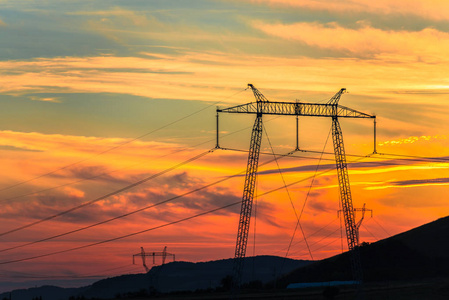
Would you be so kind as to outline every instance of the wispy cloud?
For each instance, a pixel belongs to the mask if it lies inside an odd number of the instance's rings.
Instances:
[[[440,31],[433,28],[428,28],[418,31],[405,31],[385,30],[373,27],[368,24],[361,22],[357,29],[350,28],[346,28],[336,23],[309,23],[303,22],[290,24],[254,22],[254,27],[259,29],[268,34],[288,39],[301,41],[308,45],[321,48],[334,49],[351,53],[357,55],[368,55],[395,54],[407,56],[413,55],[425,59],[444,57],[449,44],[449,33]]]
[[[32,149],[24,147],[20,147],[9,145],[0,145],[0,150],[15,151],[24,151],[29,152],[27,151],[34,152],[42,152],[42,150]]]
[[[60,98],[56,97],[42,97],[34,96],[30,96],[29,98],[34,101],[52,102],[55,103],[61,103]]]
[[[249,81],[267,89],[294,90],[306,86],[308,90],[335,92],[335,86],[346,86],[350,81],[351,90],[363,88],[366,92],[378,88],[382,83],[382,92],[389,89],[400,90],[425,89],[429,90],[436,89],[435,80],[447,71],[443,64],[438,65],[428,64],[415,60],[395,58],[379,63],[379,58],[371,60],[349,59],[315,59],[303,57],[293,58],[242,55],[238,57],[230,54],[215,52],[207,52],[201,53],[191,52],[175,55],[148,53],[143,57],[116,57],[112,56],[79,58],[73,57],[45,59],[44,58],[27,61],[0,61],[0,66],[3,73],[3,83],[0,91],[7,94],[19,94],[46,92],[57,89],[67,92],[108,93],[128,94],[163,99],[176,99],[209,101],[221,98],[227,90],[226,95],[236,91],[236,87],[244,87]],[[328,66],[326,73],[320,71],[323,64]],[[232,101],[243,102],[248,99],[233,98]],[[333,82],[332,86],[323,86],[323,82]],[[322,39],[323,43],[328,43],[329,48],[333,43]],[[115,72],[115,70],[124,70],[124,72]],[[427,73],[425,77],[418,75]],[[305,78],[302,74],[309,74]],[[273,73],[278,75],[273,78]]]
[[[402,159],[391,159],[367,162],[358,162],[348,163],[349,172],[355,174],[382,173],[403,170],[401,171],[410,170],[443,169],[449,168],[448,163],[441,162],[443,160],[448,160],[449,157],[445,156],[446,157],[430,157],[428,163],[432,165],[422,165],[425,160],[421,159],[406,158]],[[278,169],[273,169],[261,171],[257,174],[262,175],[278,174],[281,170],[282,173],[301,172],[314,172],[316,171],[321,172],[327,170],[331,171],[336,168],[335,163],[330,164],[309,165]],[[434,162],[439,160],[440,158],[440,163]]]
[[[349,0],[336,2],[331,0],[248,0],[254,3],[259,3],[273,5],[295,7],[299,7],[313,10],[326,11],[337,13],[351,14],[365,12],[383,15],[412,15],[434,20],[448,20],[449,17],[445,13],[449,8],[449,3],[444,0],[434,0],[430,1],[422,0],[400,0],[396,1],[382,0],[377,1],[363,0]]]
[[[429,179],[414,179],[408,180],[392,181],[387,183],[387,184],[375,186],[367,187],[364,189],[369,190],[373,190],[393,188],[409,188],[413,187],[434,186],[444,186],[449,185],[449,178],[433,178]]]
[[[439,140],[441,139],[446,140],[448,136],[442,135],[436,135],[434,136],[411,136],[411,137],[394,140],[384,141],[379,142],[379,146],[397,145],[406,144],[412,144],[421,141],[428,141]]]

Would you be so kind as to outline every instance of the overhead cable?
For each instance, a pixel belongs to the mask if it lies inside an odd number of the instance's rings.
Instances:
[[[220,101],[216,101],[205,107],[187,115],[151,131],[134,138],[128,140],[116,146],[112,147],[88,157],[75,162],[64,166],[54,170],[20,182],[10,185],[6,187],[0,188],[0,192],[7,190],[41,178],[57,173],[57,172],[79,164],[83,162],[87,161],[122,147],[135,141],[143,138],[154,133],[186,119],[195,115],[230,98],[231,98],[244,91],[248,89],[246,88],[232,95],[227,97]]]
[[[210,210],[194,215],[181,219],[153,227],[143,230],[120,236],[113,238],[93,243],[67,249],[52,252],[44,254],[27,257],[24,258],[5,261],[0,262],[0,265],[4,265],[8,264],[15,263],[32,260],[69,252],[75,251],[111,242],[138,235],[144,233],[176,224],[189,220],[202,216],[224,209],[240,204],[240,201],[238,201],[233,203],[217,208]]]
[[[0,250],[2,252],[20,248],[31,245],[47,241],[60,237],[68,235],[88,229],[120,219],[134,214],[169,202],[197,192],[218,184],[241,175],[246,171],[241,171],[241,172],[228,176],[216,181],[188,191],[184,193],[156,203],[138,209],[103,221],[73,230],[38,240],[15,246],[3,249]],[[48,218],[15,229],[9,232],[18,231],[27,228],[26,226],[30,227],[36,224],[41,223],[48,220]],[[272,162],[274,160],[270,160],[260,164],[262,166]],[[214,148],[209,151],[215,150]],[[206,154],[210,152],[208,151]],[[56,217],[56,215],[53,216]]]
[[[25,229],[36,225],[53,219],[69,213],[97,202],[118,194],[128,190],[144,183],[169,172],[181,166],[191,162],[200,158],[214,151],[214,149],[211,149],[178,164],[162,171],[156,174],[151,175],[143,179],[136,182],[125,187],[92,200],[53,215],[25,225],[16,228],[2,233],[0,233],[0,236],[2,236]]]

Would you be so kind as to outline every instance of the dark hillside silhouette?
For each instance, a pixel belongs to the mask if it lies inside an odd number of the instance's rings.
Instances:
[[[370,244],[363,243],[360,249],[364,278],[368,282],[379,281],[402,280],[419,279],[439,277],[449,277],[449,239],[447,235],[449,228],[449,217],[445,217],[392,237]],[[282,286],[296,282],[306,282],[352,280],[349,258],[348,253],[345,253],[311,264],[303,268],[296,270],[279,280]]]

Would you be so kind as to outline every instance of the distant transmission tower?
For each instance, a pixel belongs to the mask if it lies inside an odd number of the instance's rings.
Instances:
[[[354,219],[356,219],[356,212],[362,212],[360,220],[356,223],[355,228],[356,226],[356,233],[357,245],[360,245],[360,228],[365,217],[365,212],[369,211],[370,213],[371,211],[371,217],[373,217],[373,210],[371,209],[367,209],[366,207],[366,203],[364,203],[362,208],[355,208],[353,209]],[[342,210],[338,210],[338,217],[340,217],[340,212],[341,214]]]
[[[235,252],[234,269],[234,288],[238,289],[241,283],[243,262],[246,252],[255,187],[262,136],[262,118],[263,114],[276,115],[309,116],[318,117],[332,117],[332,131],[334,148],[340,192],[340,197],[342,205],[348,244],[348,249],[353,252],[351,263],[354,279],[359,281],[363,279],[359,253],[357,249],[357,233],[353,210],[352,200],[341,128],[337,118],[371,118],[375,120],[375,116],[366,114],[337,104],[341,96],[347,89],[342,89],[338,92],[325,104],[294,102],[276,102],[268,101],[262,93],[251,84],[249,84],[257,101],[224,109],[217,109],[217,140],[216,147],[219,148],[218,125],[218,112],[233,113],[256,114],[256,119],[253,126],[249,150],[247,168],[242,199]],[[296,149],[299,149],[297,140]],[[376,152],[375,144],[373,152]],[[374,145],[376,141],[374,137]]]
[[[142,262],[146,272],[149,272],[150,268],[146,265],[146,257],[152,257],[153,259],[153,265],[156,264],[155,259],[156,256],[161,256],[162,260],[161,265],[165,265],[166,257],[169,256],[173,257],[173,261],[175,261],[175,254],[168,253],[167,251],[167,247],[165,246],[162,252],[145,252],[145,251],[143,247],[141,247],[141,252],[133,255],[133,264],[135,264],[135,257],[141,256]]]

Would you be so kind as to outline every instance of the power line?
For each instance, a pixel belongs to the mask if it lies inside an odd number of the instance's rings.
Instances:
[[[248,89],[248,87],[234,94],[223,99],[224,100],[217,101],[205,107],[187,115],[151,131],[139,136],[126,141],[116,146],[112,147],[93,155],[70,164],[64,166],[54,170],[37,176],[0,189],[0,192],[19,186],[24,184],[47,176],[76,165],[107,153],[131,143],[170,126],[184,120],[197,114],[228,99],[233,97],[242,92]]]
[[[387,153],[382,153],[376,152],[378,153],[372,153],[368,156],[373,159],[385,159],[381,157],[374,157],[374,155],[383,156],[388,156],[399,157],[410,158],[408,159],[401,159],[399,160],[408,161],[412,161],[425,162],[434,161],[449,162],[449,157],[446,156],[442,157],[431,157],[411,155],[406,155]],[[312,153],[321,154],[334,155],[334,153],[321,151],[311,150],[300,149],[299,152]],[[346,154],[346,156],[351,157],[358,157],[362,158],[367,156],[356,154]],[[297,157],[296,155],[291,157],[295,157],[304,158],[308,158],[310,157],[304,157],[298,156]],[[237,151],[245,151],[243,150],[234,150]],[[312,159],[319,159],[317,158],[310,158]],[[391,159],[393,158],[388,158]],[[326,159],[329,160],[331,159]]]
[[[447,160],[445,157],[437,158],[425,158],[428,160],[422,159],[400,159],[388,158],[387,157],[388,161],[381,157],[372,157],[376,154],[372,154],[365,155],[349,154],[345,155],[351,157],[363,158],[378,159],[383,161],[371,162],[367,163],[372,163],[378,165],[382,165],[389,166],[397,164],[390,161],[420,162],[431,162],[432,160],[437,161],[449,161],[449,157]],[[335,158],[324,158],[322,157],[323,154],[330,155],[334,155],[334,153],[329,152],[310,150],[306,150],[302,149],[296,152],[313,153],[321,155],[321,157],[306,156],[294,155],[288,155],[292,158],[311,159],[316,160],[335,161]],[[233,148],[223,148],[221,149],[239,152],[248,152],[248,150],[237,149]],[[259,154],[268,155],[273,155],[272,153],[266,152],[262,152]],[[283,154],[276,154],[277,156],[281,156]],[[357,162],[357,160],[352,162],[353,163]],[[380,153],[375,153],[378,154]]]
[[[288,184],[287,183],[287,187],[289,187],[298,184],[298,183],[306,181],[315,177],[320,176],[331,171],[332,170],[336,168],[334,167],[323,170],[323,171],[318,173],[311,176],[306,177]],[[263,193],[256,196],[259,197],[264,196],[271,193],[278,191],[286,187],[282,186]],[[364,156],[357,160],[353,161],[354,162],[360,161],[360,160],[364,158],[369,157],[369,155],[365,156]]]
[[[309,238],[315,236],[319,234],[317,233],[319,233],[331,225],[338,219],[338,217],[332,220],[332,221],[320,228],[316,231],[310,235],[309,234]],[[301,242],[297,242],[293,244],[292,247],[297,245]],[[315,241],[312,245],[312,246],[316,244],[316,243]]]
[[[368,230],[366,226],[363,224],[362,223],[362,227],[377,241],[380,239],[376,237],[372,232]]]
[[[69,252],[83,249],[103,244],[119,240],[137,235],[162,228],[189,220],[205,215],[240,204],[240,201],[238,201],[233,203],[217,208],[210,210],[191,216],[181,219],[143,230],[139,231],[113,238],[93,243],[81,246],[71,248],[34,256],[18,259],[0,262],[0,265],[2,265],[20,262],[32,260],[36,259]]]
[[[333,224],[339,218],[337,217],[330,222],[320,228],[311,234],[309,234],[309,238],[313,237],[326,228]],[[287,250],[287,247],[285,247],[279,250],[275,251],[275,253],[281,253],[279,252]],[[297,245],[302,241],[297,241],[299,242],[296,242],[291,245],[292,247]],[[311,244],[314,245],[315,243]]]
[[[312,246],[319,244],[322,241],[329,238],[330,237],[336,233],[341,229],[337,228],[336,230],[330,232],[330,233],[318,240],[313,243]],[[321,245],[317,248],[314,249],[314,251],[316,251],[325,247],[335,242],[335,240],[331,240],[333,241],[327,244]],[[341,238],[339,237],[337,237],[336,240]]]
[[[27,243],[0,250],[2,252],[20,248],[64,236],[68,235],[88,229],[104,224],[108,223],[112,221],[126,217],[145,210],[161,205],[194,193],[205,189],[228,180],[238,176],[246,171],[242,171],[230,176],[228,176],[216,181],[192,190],[188,191],[184,193],[159,202],[154,204],[143,207],[125,214],[120,215],[100,222],[83,227],[70,231]],[[18,231],[36,224],[32,223],[10,231],[11,232]],[[261,164],[261,166],[265,165],[272,162],[274,160],[270,160]],[[47,221],[48,218],[35,222],[35,223]],[[212,149],[207,152],[203,153],[203,156],[208,153],[216,149]],[[9,233],[8,232],[2,235]]]
[[[113,170],[108,172],[101,173],[101,174],[78,180],[67,183],[52,187],[20,195],[2,199],[0,201],[4,202],[5,201],[13,200],[32,195],[35,195],[44,192],[56,189],[62,187],[68,186],[85,181],[94,179],[120,171],[124,170],[137,165],[140,165],[140,163],[136,164],[133,164],[133,165],[118,169]],[[190,148],[182,148],[184,149],[179,149],[167,154],[158,157],[154,159],[159,159],[176,154],[183,152],[188,150]],[[210,141],[203,142],[199,144],[192,146],[194,148],[210,142],[214,140],[208,140]]]
[[[400,157],[410,158],[413,160],[421,161],[426,162],[430,160],[431,161],[436,161],[449,162],[449,158],[447,157],[430,157],[411,155],[392,154],[388,153],[377,153],[377,155],[385,156],[389,156]]]
[[[240,175],[245,171],[226,177],[222,179],[201,187],[187,192],[181,195],[179,195],[152,205],[147,206],[131,212],[100,222],[86,226],[81,228],[57,235],[39,240],[20,245],[13,247],[0,250],[2,252],[19,248],[42,242],[67,235],[84,230],[104,224],[142,211],[185,196],[196,192],[217,184]],[[291,186],[300,182],[301,182],[311,178],[309,177],[286,185],[284,181],[284,187],[277,188],[269,191],[256,196],[259,197],[271,193],[280,189],[285,188],[285,186]],[[205,155],[213,151],[214,149],[208,151],[186,161],[181,164],[187,163]],[[11,232],[17,231],[34,225],[36,224],[32,223],[21,227],[14,230],[10,231]],[[276,160],[275,158],[261,164],[261,166],[269,163]],[[50,218],[46,218],[34,223],[40,223],[45,221]],[[161,172],[168,172],[168,170],[172,169],[179,166],[180,164],[169,169],[165,170]],[[130,188],[137,185],[137,183],[127,187],[126,189]],[[323,172],[319,173],[320,175],[331,170],[330,169]],[[123,191],[124,189],[114,192],[117,193]],[[281,155],[281,157],[285,157],[289,155]],[[69,211],[59,213],[61,214],[69,212]],[[7,232],[0,235],[0,236],[9,233]],[[143,183],[142,180],[138,182]],[[58,215],[54,215],[53,218],[57,216]],[[75,210],[74,207],[71,211]],[[143,180],[149,180],[148,178]]]
[[[370,218],[373,219],[376,224],[386,233],[389,238],[391,235],[378,221],[374,218]]]
[[[274,149],[273,148],[266,129],[265,128],[265,132],[268,142],[273,153],[274,158],[280,175],[291,205],[293,209],[297,222],[295,229],[296,232],[297,227],[299,227],[303,236],[305,242],[309,251],[310,256],[313,261],[313,256],[308,244],[304,231],[300,223],[300,216],[298,216],[296,209],[294,205],[290,194],[283,175],[279,164],[274,153]],[[288,255],[288,248],[286,256]]]
[[[323,150],[321,154],[318,162],[313,176],[304,202],[301,211],[300,216],[302,216],[304,212],[305,207],[309,197],[311,189],[315,180],[317,174],[322,158],[324,151],[325,147],[326,148],[331,132],[331,130],[330,130],[326,139],[325,143],[323,147]]]
[[[294,239],[297,228],[299,227],[304,237],[305,242],[310,255],[313,261],[313,256],[312,256],[310,248],[305,237],[303,229],[300,223],[300,219],[303,214],[309,195],[316,176],[318,171],[318,170],[323,154],[321,154],[320,158],[317,165],[311,182],[305,199],[302,207],[301,212],[299,218],[297,215],[297,222],[291,238],[289,246],[285,256],[287,257]],[[331,132],[330,130],[323,148],[323,152],[327,145],[327,143]]]
[[[214,148],[198,155],[169,168],[162,171],[156,174],[154,174],[136,182],[125,187],[95,199],[74,207],[65,211],[63,211],[53,215],[39,220],[19,227],[2,233],[0,233],[0,236],[2,236],[25,229],[55,218],[69,213],[92,204],[123,192],[146,182],[160,176],[173,170],[181,166],[191,162],[200,158],[214,151]]]
[[[40,190],[33,192],[28,193],[3,199],[0,199],[1,202],[6,201],[13,200],[32,195],[38,194],[42,192],[53,190],[58,188],[72,185],[78,183],[98,178],[102,176],[111,174],[128,168],[139,164],[135,164],[131,166],[126,167],[107,172],[87,178],[85,178],[68,183]],[[190,148],[183,148],[185,149],[180,149],[172,152],[158,157],[155,159],[159,159],[165,157],[183,152]],[[224,138],[240,132],[252,127],[249,126],[244,128],[222,135],[222,138]],[[215,142],[215,139],[211,139],[209,140],[190,147],[195,148],[211,142]],[[223,147],[219,149],[224,149]],[[282,155],[281,153],[277,155]]]
[[[335,239],[331,240],[331,242],[324,244],[319,247],[313,250],[316,251],[317,251],[330,245],[334,243],[340,239],[340,237],[336,237],[338,238],[333,238]],[[333,234],[337,232],[338,231],[340,230],[338,229],[331,234]]]
[[[149,231],[161,228],[188,220],[210,213],[241,203],[239,201],[223,207],[215,209],[173,222],[130,234],[115,238],[86,245],[58,251],[41,255],[39,255],[22,259],[0,262],[0,265],[3,264],[18,262],[28,260],[40,258],[81,249],[113,241],[132,236]],[[75,230],[51,237],[10,248],[1,250],[1,252],[18,248],[52,239],[90,228],[136,213],[157,205],[159,205],[198,191],[238,176],[244,172],[245,171],[229,176],[217,181],[188,192],[163,201],[159,203],[146,207],[137,210],[114,218],[110,219]],[[283,187],[277,188],[257,196],[258,197],[271,193],[280,189],[285,188],[285,186]],[[300,180],[287,185],[290,186],[308,179],[307,177],[306,179]],[[260,165],[265,165],[273,161],[274,159],[263,163]],[[208,150],[204,155],[212,151],[213,150]],[[326,170],[325,172],[331,171],[330,170]]]
[[[314,242],[309,246],[313,247],[315,245],[319,244],[322,241],[328,238],[333,235],[340,230],[338,227],[337,229],[331,232],[325,236],[318,240]],[[314,252],[328,245],[333,243],[335,240],[331,241],[333,242],[323,245],[319,246],[321,247],[316,248],[313,250]],[[296,254],[300,252],[300,250],[294,252],[290,255],[292,255]],[[339,239],[340,237],[336,238]],[[334,219],[333,223],[335,221]]]

